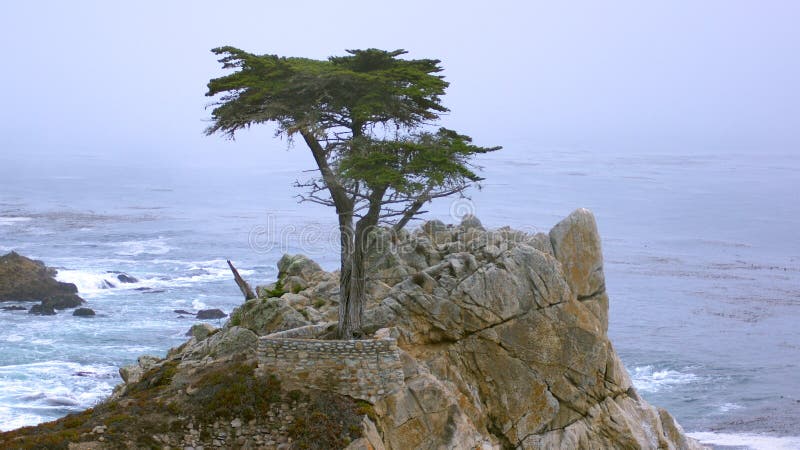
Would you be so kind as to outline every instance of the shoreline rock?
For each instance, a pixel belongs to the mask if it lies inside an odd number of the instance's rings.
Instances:
[[[202,320],[218,319],[222,318],[227,317],[226,313],[219,309],[207,309],[198,311],[195,317]]]
[[[96,315],[95,311],[90,308],[78,308],[73,311],[73,316],[84,317],[93,317]]]
[[[55,269],[47,267],[43,262],[30,259],[13,251],[0,257],[0,301],[40,301],[52,296],[71,295],[76,295],[78,291],[74,284],[59,282],[54,278],[57,273]]]

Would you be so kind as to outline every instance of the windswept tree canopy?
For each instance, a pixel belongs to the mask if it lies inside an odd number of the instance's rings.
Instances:
[[[347,55],[321,60],[270,55],[256,55],[228,46],[212,49],[225,69],[235,69],[234,73],[209,81],[207,96],[217,97],[212,114],[212,125],[206,130],[207,134],[222,133],[231,138],[240,130],[255,124],[272,122],[278,126],[278,133],[292,137],[299,132],[311,148],[320,169],[321,178],[304,181],[297,185],[308,190],[300,199],[336,207],[336,189],[347,195],[356,218],[367,209],[371,190],[376,188],[384,191],[387,197],[380,213],[381,220],[418,214],[419,207],[408,210],[409,204],[422,204],[431,199],[463,191],[469,183],[481,180],[470,164],[471,155],[499,149],[474,146],[469,137],[443,128],[433,133],[424,129],[448,110],[440,102],[449,84],[443,79],[439,60],[428,59],[408,60],[399,58],[408,52],[403,50],[385,51],[376,49],[348,50]],[[401,227],[409,220],[400,218]]]
[[[302,58],[288,58],[275,55],[254,55],[232,47],[221,47],[212,50],[216,55],[225,55],[219,60],[225,69],[237,69],[234,73],[209,81],[207,97],[222,94],[212,113],[213,125],[207,129],[208,134],[221,131],[231,136],[237,131],[256,123],[276,121],[281,132],[293,134],[301,127],[319,131],[341,128],[363,132],[366,127],[376,125],[391,125],[401,128],[413,128],[424,122],[439,119],[439,113],[447,112],[440,99],[448,85],[437,73],[441,71],[438,60],[404,60],[397,57],[406,53],[403,49],[390,52],[375,49],[347,51],[348,56],[332,57],[325,61]]]
[[[501,148],[476,146],[468,136],[443,128],[431,127],[447,109],[440,103],[448,84],[441,75],[440,61],[428,59],[409,60],[400,58],[406,51],[348,50],[346,55],[320,60],[251,54],[232,47],[221,47],[213,50],[225,69],[234,69],[233,73],[210,80],[207,95],[216,98],[207,134],[221,133],[232,139],[238,130],[262,123],[275,123],[278,135],[300,135],[311,151],[320,175],[296,184],[305,190],[300,199],[334,207],[338,217],[341,239],[341,292],[339,332],[342,338],[350,338],[358,334],[366,290],[365,245],[371,228],[382,222],[391,223],[397,231],[421,211],[422,206],[433,199],[462,192],[473,183],[481,180],[471,162],[472,156]]]

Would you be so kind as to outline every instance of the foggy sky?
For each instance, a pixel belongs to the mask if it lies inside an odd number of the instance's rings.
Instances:
[[[653,1],[562,2],[308,1],[277,2],[75,1],[4,2],[0,10],[3,102],[0,111],[0,163],[29,165],[38,160],[145,159],[166,165],[211,164],[233,157],[258,163],[289,161],[305,156],[285,151],[286,143],[274,140],[268,128],[246,132],[234,143],[202,134],[210,114],[204,84],[222,73],[210,48],[229,44],[251,52],[322,58],[354,48],[408,49],[411,57],[440,58],[451,86],[443,103],[452,110],[443,123],[473,137],[480,145],[503,145],[507,151],[524,152],[543,146],[590,149],[671,150],[702,151],[795,152],[800,141],[797,129],[800,122],[800,7],[795,1]]]

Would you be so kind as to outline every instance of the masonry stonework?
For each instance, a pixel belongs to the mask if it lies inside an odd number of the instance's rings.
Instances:
[[[258,348],[259,372],[264,375],[271,374],[281,379],[282,383],[289,388],[318,389],[334,392],[373,403],[379,398],[402,387],[404,383],[404,376],[400,359],[400,354],[395,339],[357,340],[344,341],[303,339],[280,337],[269,335],[259,339]]]

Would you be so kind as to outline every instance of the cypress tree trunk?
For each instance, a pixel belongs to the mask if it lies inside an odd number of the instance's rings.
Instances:
[[[341,285],[341,298],[339,306],[339,339],[351,339],[355,337],[360,337],[364,307],[366,300],[366,283],[367,279],[366,254],[367,237],[370,227],[364,225],[360,220],[349,243],[351,250],[342,264]]]
[[[341,339],[350,339],[354,332],[352,321],[350,319],[350,306],[352,271],[352,258],[354,250],[354,232],[352,218],[340,217],[340,295],[338,325],[338,337]],[[360,319],[358,323],[360,327]]]
[[[356,223],[355,227],[346,239],[342,236],[342,263],[341,286],[341,298],[339,306],[339,339],[350,339],[361,336],[362,320],[366,299],[367,268],[366,261],[369,232],[377,225],[381,208],[381,201],[386,190],[386,185],[373,190],[369,198],[369,208],[365,215]]]

